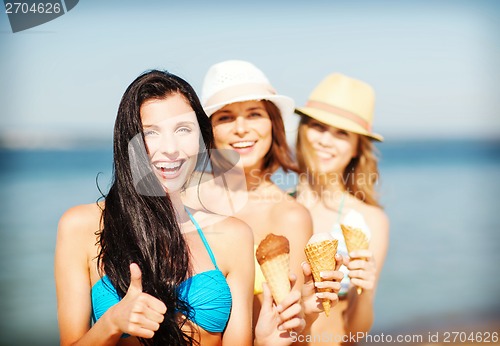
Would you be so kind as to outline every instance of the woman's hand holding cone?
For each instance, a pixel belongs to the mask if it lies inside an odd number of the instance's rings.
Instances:
[[[327,299],[330,303],[330,308],[336,305],[338,301],[338,293],[341,288],[340,282],[343,278],[344,274],[339,269],[343,261],[342,256],[338,254],[335,255],[336,267],[332,270],[320,271],[321,281],[314,281],[310,264],[306,262],[302,262],[302,266],[304,277],[304,284],[302,290],[302,300],[304,308],[304,312],[308,321],[314,320],[317,316],[317,314],[324,311],[324,303]],[[320,288],[322,292],[319,292]]]
[[[303,315],[302,307],[300,303],[301,296],[299,291],[292,289],[288,294],[277,307],[273,302],[273,297],[270,288],[265,282],[263,285],[263,300],[255,331],[255,346],[280,346],[291,345],[293,342],[293,335],[299,334],[305,327],[305,322]],[[289,275],[290,285],[293,288],[296,281],[295,275]]]
[[[344,258],[344,264],[349,270],[349,276],[353,285],[356,286],[357,293],[361,294],[363,290],[372,290],[375,286],[376,276],[376,265],[373,254],[370,250],[356,250],[349,253],[349,257]]]

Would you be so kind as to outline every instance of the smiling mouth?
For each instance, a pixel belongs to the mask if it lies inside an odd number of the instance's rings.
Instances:
[[[154,167],[159,171],[162,176],[167,177],[176,175],[181,168],[182,166],[185,162],[185,160],[178,160],[180,161],[166,162],[158,162],[153,164]]]
[[[329,159],[334,157],[334,155],[328,152],[320,150],[315,150],[316,156],[319,158],[325,159]]]
[[[243,141],[239,142],[233,143],[230,145],[235,149],[245,149],[253,147],[255,145],[256,141]]]

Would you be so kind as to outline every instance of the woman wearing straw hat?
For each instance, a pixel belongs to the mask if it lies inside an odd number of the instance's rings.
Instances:
[[[305,106],[295,110],[301,117],[296,145],[300,176],[297,192],[297,200],[309,209],[313,219],[314,233],[329,232],[339,241],[339,251],[345,259],[342,268],[345,274],[339,294],[340,302],[332,309],[333,313],[328,318],[322,313],[311,327],[310,335],[311,345],[316,345],[314,337],[322,334],[332,336],[317,345],[338,345],[341,337],[353,333],[370,331],[373,321],[373,305],[376,286],[385,259],[388,246],[389,222],[378,201],[374,186],[378,180],[377,160],[372,141],[382,141],[384,137],[372,132],[374,101],[374,91],[367,83],[336,73],[328,76],[313,90]],[[347,229],[359,229],[370,245],[368,249],[351,249],[356,245],[346,244],[350,239],[348,234],[344,236],[340,223]],[[351,246],[349,254],[347,248]]]
[[[283,117],[293,115],[294,102],[291,98],[277,94],[262,71],[249,62],[237,60],[229,60],[211,66],[205,77],[201,97],[203,106],[212,123],[216,148],[238,154],[246,182],[238,189],[247,192],[245,203],[237,210],[233,210],[234,216],[246,222],[253,230],[255,247],[270,233],[286,236],[290,244],[290,271],[296,275],[302,272],[301,263],[305,260],[304,247],[312,234],[312,226],[310,214],[305,208],[281,190],[271,179],[271,175],[280,167],[285,171],[296,170],[292,163],[292,157],[286,141]],[[262,290],[264,278],[257,262],[256,264],[254,319],[256,324],[260,309],[264,310]],[[297,275],[297,283],[289,296],[297,297],[304,281],[302,275]],[[316,296],[312,293],[313,309],[303,311],[317,316],[318,310]],[[279,331],[283,338],[275,341],[276,345],[290,341],[291,337]],[[328,298],[336,302],[337,298],[335,293],[329,293]],[[204,203],[213,206],[218,203]]]

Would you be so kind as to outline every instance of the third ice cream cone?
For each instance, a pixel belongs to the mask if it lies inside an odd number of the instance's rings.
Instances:
[[[367,236],[363,230],[359,228],[356,228],[342,224],[341,225],[342,232],[345,240],[348,253],[358,250],[364,250],[369,248],[369,240]],[[357,293],[360,294],[362,293],[362,288],[358,287],[357,289]]]

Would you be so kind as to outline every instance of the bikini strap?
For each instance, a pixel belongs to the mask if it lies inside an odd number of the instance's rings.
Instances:
[[[337,223],[340,224],[340,220],[341,218],[342,212],[344,205],[346,195],[345,191],[342,195],[342,196],[339,207],[337,219]]]
[[[215,257],[209,245],[207,240],[204,235],[201,228],[191,213],[186,207],[185,209],[186,211],[191,220],[195,226],[202,241],[216,269],[219,270],[219,269],[216,262]]]

